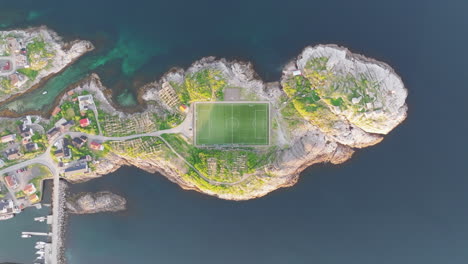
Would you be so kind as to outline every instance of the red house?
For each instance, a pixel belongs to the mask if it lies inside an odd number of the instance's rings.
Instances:
[[[78,122],[80,122],[80,126],[82,127],[86,127],[90,125],[90,120],[87,118],[83,118],[85,119],[82,119]]]
[[[90,148],[94,150],[98,150],[100,151],[104,150],[104,146],[101,144],[97,142],[94,142],[94,141],[90,143]]]

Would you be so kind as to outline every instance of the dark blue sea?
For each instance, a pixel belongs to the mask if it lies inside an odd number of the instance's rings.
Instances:
[[[380,145],[358,151],[350,161],[340,166],[324,165],[314,166],[304,171],[298,184],[293,187],[276,191],[263,198],[245,202],[230,202],[183,190],[160,175],[151,175],[129,166],[105,177],[72,187],[73,192],[111,190],[128,198],[129,209],[124,213],[72,216],[69,223],[66,256],[70,264],[88,264],[109,263],[122,264],[145,263],[182,264],[285,264],[468,264],[468,113],[467,109],[468,89],[467,79],[468,59],[468,2],[460,0],[392,1],[362,0],[296,1],[228,1],[200,0],[196,1],[90,0],[75,1],[53,0],[18,0],[0,2],[0,24],[4,29],[43,25],[47,25],[69,40],[79,38],[91,40],[96,46],[96,50],[85,56],[58,76],[49,80],[39,91],[48,90],[48,96],[31,102],[36,95],[32,94],[19,98],[20,104],[4,106],[18,111],[47,110],[55,97],[69,85],[95,71],[101,76],[105,85],[113,90],[114,101],[124,107],[137,109],[136,88],[145,83],[156,79],[173,66],[187,67],[195,60],[208,55],[252,61],[259,75],[266,81],[278,80],[283,66],[306,46],[322,43],[335,43],[390,64],[402,78],[409,91],[409,115],[407,120],[388,135]],[[2,245],[0,258],[9,257],[4,260],[24,262],[20,251]],[[8,225],[0,223],[1,240],[9,241]]]

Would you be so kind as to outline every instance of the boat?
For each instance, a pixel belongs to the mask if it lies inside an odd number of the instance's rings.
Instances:
[[[14,214],[9,214],[7,215],[0,215],[0,220],[6,220],[10,219],[14,217]]]
[[[45,242],[40,241],[36,242],[36,245],[44,245],[47,243]]]
[[[35,249],[44,249],[45,247],[45,245],[43,245],[39,244],[35,246]]]
[[[38,250],[35,254],[41,255],[45,254],[44,250],[43,249],[39,249],[41,250]]]
[[[23,238],[29,238],[32,236],[30,235],[24,234],[20,236]]]
[[[44,95],[48,93],[49,92],[45,91],[42,93]]]

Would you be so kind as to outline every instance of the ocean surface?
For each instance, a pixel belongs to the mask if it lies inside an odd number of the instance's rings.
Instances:
[[[314,166],[304,171],[298,184],[293,187],[276,191],[263,198],[245,202],[230,202],[183,190],[160,175],[152,175],[133,168],[123,168],[105,177],[72,187],[73,192],[111,190],[128,198],[129,209],[124,213],[72,216],[68,227],[66,256],[70,264],[120,263],[209,264],[281,264],[285,263],[350,264],[466,264],[468,260],[468,139],[467,82],[468,2],[460,0],[394,1],[359,0],[353,1],[276,1],[218,1],[210,0],[188,1],[109,1],[18,0],[3,1],[0,10],[0,25],[5,29],[46,24],[69,40],[80,38],[93,41],[97,48],[42,87],[50,92],[44,97],[34,93],[20,98],[20,103],[7,106],[17,111],[46,110],[59,92],[92,72],[100,74],[105,85],[113,90],[115,101],[122,106],[136,108],[136,88],[145,83],[157,79],[170,68],[176,66],[185,67],[204,56],[214,56],[252,61],[259,75],[266,81],[279,80],[282,67],[306,46],[322,43],[335,43],[390,64],[402,78],[408,88],[409,118],[388,135],[380,145],[358,151],[350,161],[338,166],[326,165]],[[0,222],[0,259],[27,263],[13,240],[18,236],[9,229],[24,229],[19,218],[17,222]]]

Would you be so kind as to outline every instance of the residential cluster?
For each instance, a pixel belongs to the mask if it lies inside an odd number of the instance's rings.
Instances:
[[[77,95],[72,91],[68,91],[66,99],[61,105],[56,107],[52,112],[52,120],[56,120],[55,130],[50,131],[52,136],[56,133],[64,132],[62,127],[58,126],[65,123],[61,121],[69,122],[73,122],[72,126],[76,124],[75,130],[78,131],[94,134],[98,134],[97,119],[97,108],[93,100],[93,96],[89,94]],[[64,125],[70,125],[69,123]]]
[[[53,54],[47,51],[47,45],[41,38],[30,36],[8,34],[10,35],[0,35],[0,84],[3,93],[14,88],[19,88],[25,85],[29,81],[34,81],[39,71],[43,69],[48,65],[49,61]]]
[[[50,171],[42,165],[33,165],[26,167],[2,175],[0,186],[0,210],[0,220],[8,219],[12,217],[23,209],[41,202],[42,189],[43,187],[42,180],[51,176]]]
[[[0,149],[1,153],[0,162],[0,167],[4,167],[6,165],[10,165],[17,162],[18,160],[28,158],[35,154],[38,154],[44,147],[44,143],[40,126],[32,122],[32,116],[28,116],[22,120],[15,122],[12,126],[5,125],[0,133]]]

